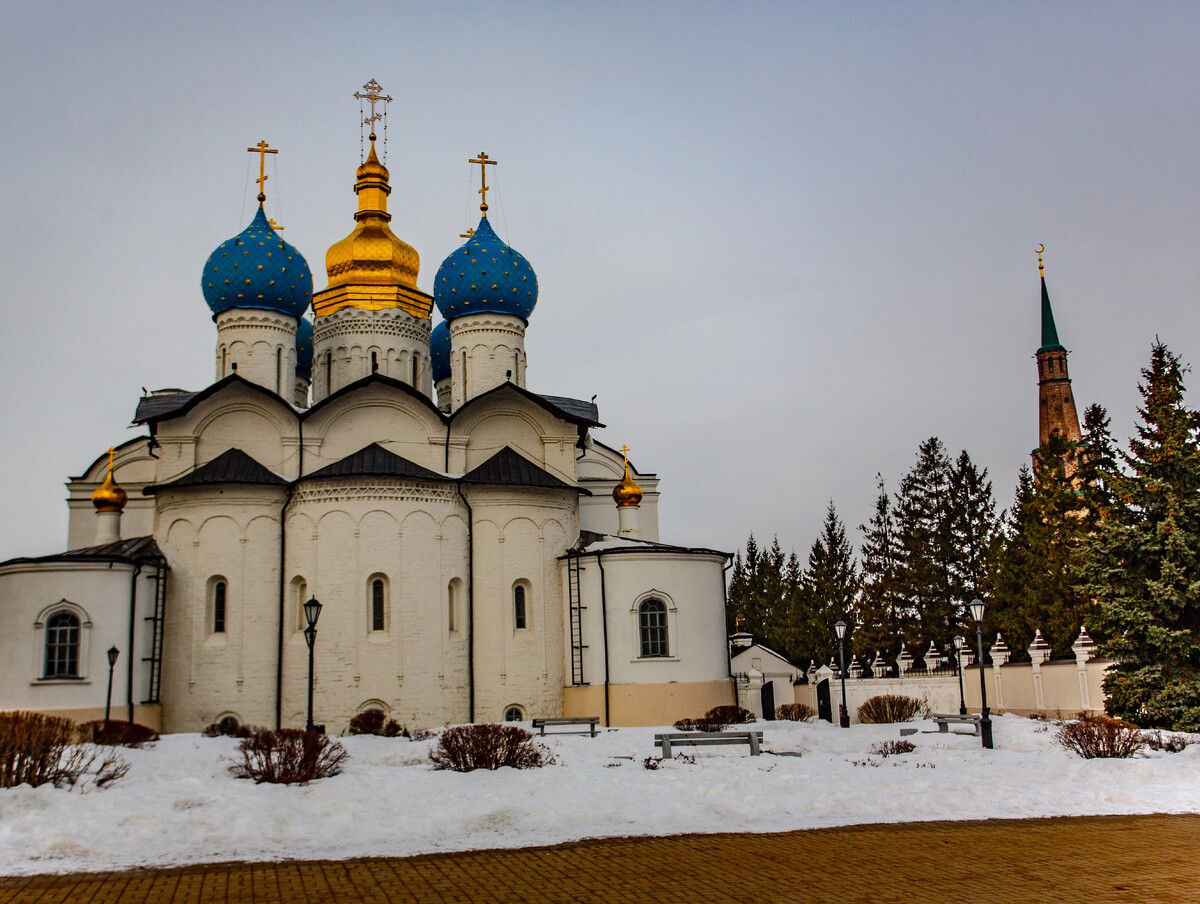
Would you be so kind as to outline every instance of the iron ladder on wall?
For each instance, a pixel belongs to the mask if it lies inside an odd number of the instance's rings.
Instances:
[[[568,558],[568,580],[569,614],[571,646],[572,685],[585,685],[583,666],[583,651],[587,648],[582,639],[582,612],[587,608],[582,605],[580,589],[580,570],[579,557],[571,554]]]
[[[157,704],[161,702],[160,697],[162,672],[163,626],[164,621],[167,567],[165,561],[160,559],[155,562],[155,583],[154,614],[146,617],[145,621],[152,622],[151,628],[152,646],[150,655],[142,659],[150,664],[148,693],[144,704]]]

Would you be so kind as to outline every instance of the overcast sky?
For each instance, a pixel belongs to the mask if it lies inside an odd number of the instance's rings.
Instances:
[[[479,214],[468,158],[483,150],[496,159],[491,222],[537,269],[541,293],[526,336],[531,390],[598,400],[608,445],[629,444],[636,467],[660,473],[663,540],[738,549],[751,530],[805,556],[831,497],[851,529],[868,518],[879,471],[893,490],[924,438],[935,434],[988,468],[1002,507],[1037,440],[1038,243],[1045,243],[1047,279],[1078,402],[1106,404],[1122,439],[1134,426],[1137,378],[1156,334],[1188,362],[1200,362],[1200,5],[1135,3],[355,3],[5,3],[0,28],[0,276],[3,280],[0,447],[9,511],[0,523],[0,558],[60,551],[66,545],[65,479],[135,432],[127,427],[143,387],[199,389],[213,381],[214,328],[198,282],[210,250],[246,225],[255,208],[247,147],[264,138],[281,153],[269,162],[268,209],[325,286],[324,251],[351,230],[359,142],[357,89],[373,77],[394,97],[387,124],[393,229],[422,254],[421,289]]]

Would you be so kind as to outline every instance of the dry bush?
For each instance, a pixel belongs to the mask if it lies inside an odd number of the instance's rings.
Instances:
[[[506,766],[518,769],[535,768],[552,763],[553,758],[547,749],[538,745],[531,732],[512,724],[481,723],[457,726],[447,729],[441,736],[437,746],[430,755],[436,769],[446,769],[458,772],[467,772],[479,769],[495,770]]]
[[[101,745],[139,748],[160,739],[158,733],[148,727],[135,723],[117,720],[99,720],[85,723],[79,726],[80,737]]]
[[[129,770],[128,764],[112,752],[101,758],[93,748],[74,744],[78,728],[68,719],[29,712],[0,713],[0,787],[13,787],[23,784],[34,786],[49,784],[59,787],[75,785],[90,773],[96,786],[102,788],[123,777]]]
[[[776,708],[775,716],[776,720],[782,720],[804,722],[811,722],[816,718],[817,714],[815,710],[807,704],[803,703],[782,704]]]
[[[386,719],[383,712],[376,710],[370,710],[356,715],[351,719],[349,727],[349,735],[372,735],[388,737],[408,736],[408,733],[403,726],[393,719]]]
[[[276,731],[260,729],[241,741],[238,750],[243,759],[231,767],[231,771],[237,778],[252,778],[256,783],[301,784],[339,774],[348,753],[340,743],[318,732],[295,729],[281,729]]]
[[[911,721],[919,715],[929,716],[928,707],[924,701],[901,695],[886,694],[872,697],[865,701],[857,710],[857,718],[860,723],[871,724],[884,724]]]
[[[674,723],[674,727],[679,731],[719,732],[724,730],[728,727],[728,723],[721,721],[716,721],[710,720],[706,717],[701,717],[696,719],[683,719]]]
[[[901,739],[899,740],[888,740],[877,742],[870,747],[868,753],[885,757],[913,752],[916,748],[914,744],[907,740]]]
[[[256,732],[255,728],[231,721],[222,720],[222,721],[209,724],[202,732],[205,737],[216,737],[223,736],[243,739],[252,737]]]
[[[723,705],[711,708],[705,715],[704,719],[713,722],[721,722],[726,725],[751,723],[756,721],[754,714],[748,710],[735,705]]]
[[[1055,735],[1056,743],[1086,759],[1099,758],[1128,758],[1140,751],[1147,743],[1138,728],[1130,723],[1103,715],[1080,713],[1076,721],[1065,722],[1058,729]]]
[[[1161,731],[1143,731],[1141,737],[1151,750],[1170,753],[1183,752],[1193,741],[1183,734],[1165,734]]]

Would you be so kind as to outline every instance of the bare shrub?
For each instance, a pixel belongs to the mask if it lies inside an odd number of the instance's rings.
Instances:
[[[646,757],[643,761],[643,765],[645,769],[653,771],[659,769],[659,760],[653,757]]]
[[[791,703],[781,705],[775,709],[775,719],[780,720],[804,722],[812,722],[818,714],[810,705],[803,703]]]
[[[913,721],[918,715],[929,716],[928,704],[921,700],[901,695],[886,694],[872,697],[865,701],[857,710],[857,718],[860,723],[871,724],[888,724],[898,722]]]
[[[726,725],[751,723],[756,721],[754,714],[748,710],[736,705],[723,705],[711,708],[705,715],[704,719],[713,722],[721,722]]]
[[[719,732],[723,731],[728,727],[728,723],[721,721],[715,721],[708,719],[706,716],[695,719],[681,719],[673,725],[679,731]]]
[[[202,732],[205,737],[215,737],[224,736],[244,739],[252,736],[257,731],[253,727],[242,725],[231,719],[224,719],[219,722],[209,724]]]
[[[916,748],[914,744],[907,740],[902,739],[898,740],[887,740],[878,742],[872,745],[869,749],[869,753],[883,757],[909,753],[913,752]]]
[[[1100,758],[1128,758],[1140,751],[1146,744],[1143,733],[1130,723],[1103,715],[1080,713],[1077,720],[1063,723],[1055,734],[1055,742],[1085,759]]]
[[[349,735],[372,735],[388,737],[408,736],[408,731],[394,719],[386,719],[383,712],[376,710],[370,710],[356,715],[351,719],[349,727]]]
[[[101,745],[139,748],[160,739],[158,733],[143,725],[117,720],[98,720],[92,722],[84,723],[79,726],[80,737]]]
[[[0,787],[13,787],[23,784],[34,786],[51,784],[56,787],[73,786],[92,773],[96,787],[105,787],[128,773],[128,764],[114,753],[108,753],[101,759],[94,748],[75,744],[78,728],[71,720],[32,712],[0,713]]]
[[[1170,753],[1183,752],[1193,741],[1183,734],[1165,734],[1161,731],[1142,731],[1142,739],[1151,750]]]
[[[437,746],[430,755],[436,769],[446,769],[458,772],[467,772],[479,769],[495,770],[506,766],[518,769],[535,768],[552,763],[553,759],[548,750],[537,745],[531,732],[512,724],[481,723],[457,726],[447,729],[441,736]]]
[[[281,729],[276,731],[259,729],[243,740],[237,749],[243,760],[231,766],[231,771],[236,777],[253,779],[256,783],[301,784],[339,774],[348,753],[340,743],[318,732],[295,729]]]

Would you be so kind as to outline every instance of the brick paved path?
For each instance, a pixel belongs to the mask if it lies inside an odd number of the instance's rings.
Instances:
[[[1200,815],[1153,816],[925,823],[853,827],[762,835],[705,835],[597,840],[550,847],[443,854],[400,859],[362,859],[332,862],[238,863],[116,873],[0,878],[0,902],[95,904],[126,902],[209,904],[241,902],[550,902],[722,902],[756,904],[841,901],[874,904],[925,902],[1194,902],[1200,901]]]

